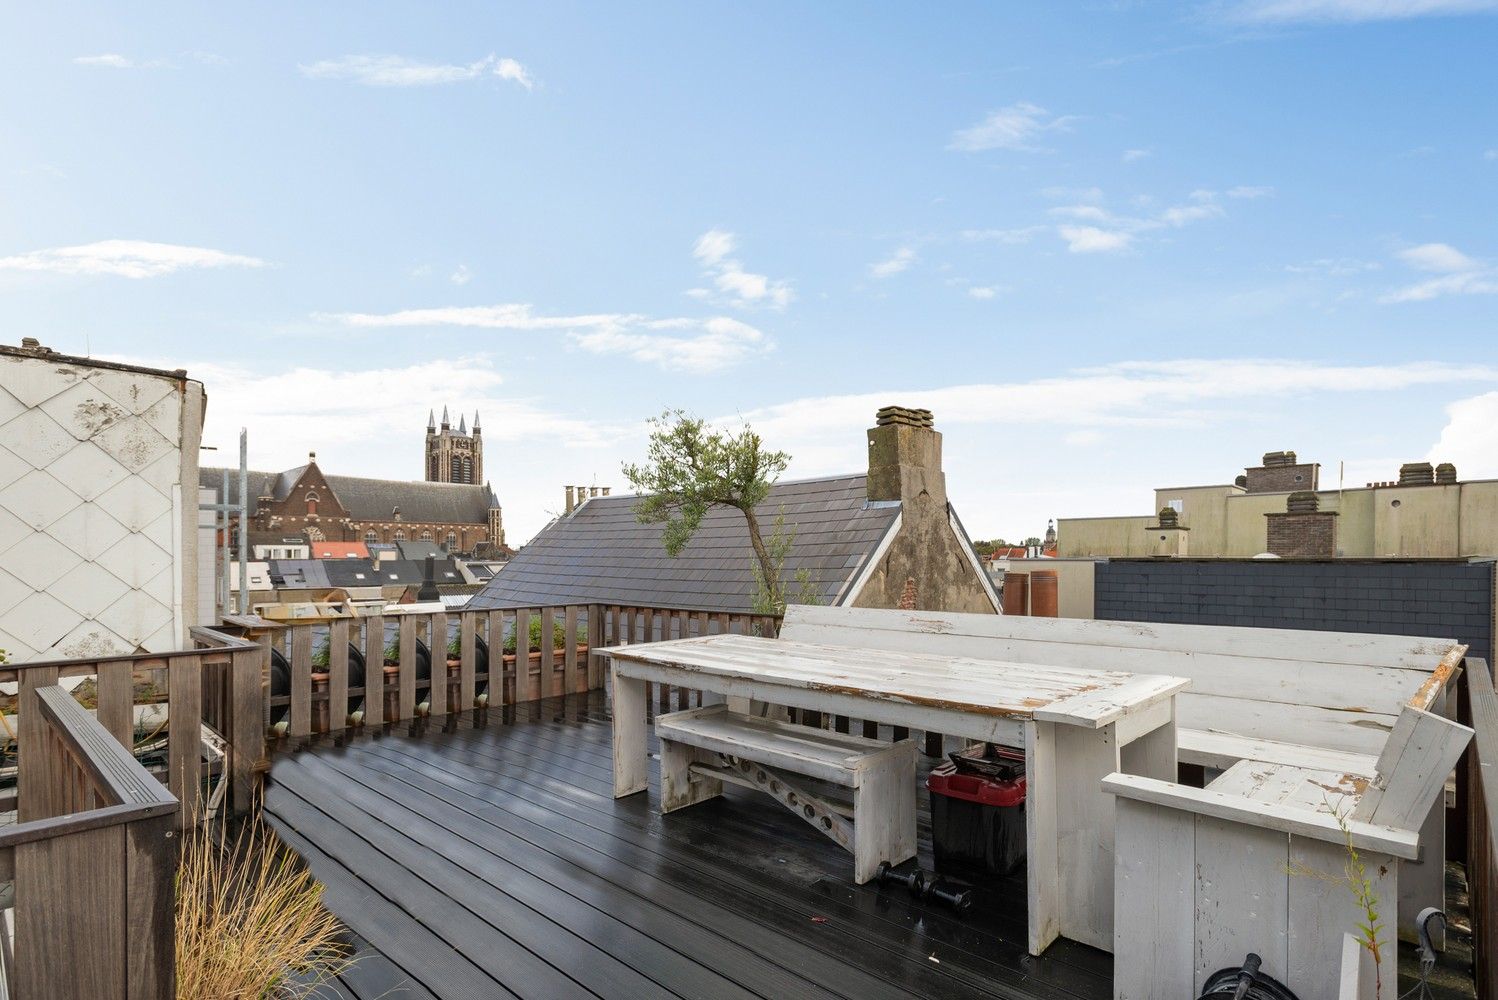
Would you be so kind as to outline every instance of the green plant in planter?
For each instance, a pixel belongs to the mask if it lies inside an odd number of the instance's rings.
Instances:
[[[399,641],[398,638],[390,641],[385,647],[383,655],[384,665],[393,666],[399,664],[400,654]]]
[[[312,651],[311,665],[315,670],[326,671],[330,665],[330,648],[331,638],[325,640]]]
[[[541,648],[542,624],[539,618],[533,617],[529,623],[529,637],[528,652],[538,652]],[[553,649],[560,650],[565,649],[565,627],[563,622],[558,621],[553,623]],[[512,629],[506,637],[504,652],[512,654],[516,652],[516,638]],[[580,644],[586,642],[586,626],[579,621],[577,632],[577,640]]]

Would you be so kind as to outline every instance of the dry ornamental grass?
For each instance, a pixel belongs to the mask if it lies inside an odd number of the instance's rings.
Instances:
[[[259,819],[247,824],[233,840],[199,830],[185,835],[177,884],[176,970],[178,1000],[278,1000],[304,997],[349,964],[340,923],[321,904],[322,886]]]

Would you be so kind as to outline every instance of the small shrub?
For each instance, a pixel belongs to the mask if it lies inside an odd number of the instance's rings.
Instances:
[[[319,985],[349,965],[340,923],[321,904],[322,887],[264,823],[256,818],[232,842],[200,829],[185,834],[176,884],[176,964],[178,1000],[291,1000],[313,996]]]

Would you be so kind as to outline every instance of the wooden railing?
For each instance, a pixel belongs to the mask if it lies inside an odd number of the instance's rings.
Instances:
[[[727,631],[773,635],[778,627],[777,617],[666,608],[578,604],[505,610],[442,611],[390,609],[378,616],[271,621],[251,616],[230,616],[224,626],[260,646],[260,674],[270,680],[262,717],[263,729],[295,746],[310,737],[505,706],[602,687],[602,658],[589,655],[592,648]],[[541,640],[520,659],[514,650],[528,647],[533,623]],[[670,699],[669,691],[658,694],[663,708]]]
[[[35,1000],[95,997],[168,999],[174,994],[173,882],[176,865],[173,832],[177,824],[178,801],[96,717],[58,684],[37,685],[31,671],[22,718],[30,724],[19,754],[27,783],[22,802],[31,818],[0,832],[0,880],[15,880],[15,942],[0,941],[8,995]]]
[[[45,723],[37,706],[37,691],[66,681],[66,688],[92,681],[91,699],[98,724],[123,748],[134,747],[138,708],[145,706],[140,719],[152,728],[144,743],[162,743],[165,760],[156,769],[180,804],[179,823],[188,827],[200,820],[208,800],[209,784],[221,777],[226,783],[218,796],[232,811],[241,812],[253,807],[254,776],[264,757],[263,727],[246,723],[247,714],[260,711],[260,651],[252,642],[211,629],[193,628],[193,649],[167,653],[122,655],[89,660],[37,661],[0,667],[0,681],[18,682],[16,808],[20,822],[41,817],[46,809],[47,779],[33,770],[26,752],[45,738]],[[203,753],[204,723],[224,743],[222,760],[205,762]],[[237,706],[237,713],[219,710],[219,700]],[[205,706],[205,692],[214,696]]]
[[[1465,694],[1463,716],[1476,732],[1467,752],[1468,827],[1467,868],[1476,967],[1477,993],[1479,1000],[1498,1000],[1498,696],[1495,692],[1493,679],[1486,661],[1468,657],[1464,674]]]

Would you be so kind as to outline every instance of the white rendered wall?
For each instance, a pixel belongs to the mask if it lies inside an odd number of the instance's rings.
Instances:
[[[188,626],[197,622],[197,452],[203,405],[202,385],[167,373],[156,375],[93,366],[71,358],[0,354],[0,643],[12,661],[99,656],[141,650],[156,652],[182,648]]]

